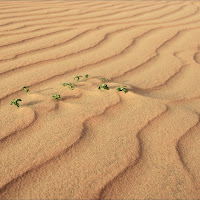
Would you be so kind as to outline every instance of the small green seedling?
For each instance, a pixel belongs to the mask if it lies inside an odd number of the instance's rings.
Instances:
[[[74,76],[74,81],[77,77],[77,83],[79,81],[80,77],[83,77],[81,76],[76,76],[75,78]]]
[[[15,100],[17,99],[13,99],[10,103],[10,105],[14,104],[15,105],[18,107],[19,107],[19,105],[18,101],[23,101],[20,99]]]
[[[53,94],[52,98],[55,98],[56,102],[57,101],[61,98],[60,95],[54,94]]]
[[[86,75],[85,76],[86,80],[88,77],[89,76],[91,75],[88,74]]]
[[[68,83],[64,83],[62,84],[63,86],[70,85]]]
[[[21,90],[21,91],[24,90],[28,95],[29,90],[28,88],[27,90],[28,86],[24,86]]]
[[[125,87],[127,86],[121,86],[116,89],[119,91],[125,91],[123,92],[127,93],[127,91]]]
[[[106,82],[108,79],[105,78],[101,78],[102,82]]]
[[[72,83],[67,84],[69,83],[63,83],[63,86],[69,85],[70,89],[73,90],[74,88],[74,86],[72,86]]]
[[[109,86],[108,88],[107,84],[102,84],[100,85],[99,85],[98,89],[105,88],[103,89],[109,90]]]

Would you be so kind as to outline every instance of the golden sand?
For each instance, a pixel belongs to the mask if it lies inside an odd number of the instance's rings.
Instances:
[[[62,0],[40,1],[0,1],[0,199],[94,199],[98,200],[107,199],[183,199],[196,200],[200,199],[200,125],[199,117],[200,109],[200,1],[188,1],[184,0],[166,1],[160,0],[148,1],[140,0],[124,1],[120,0],[112,1],[99,0],[93,1],[66,1]],[[102,77],[106,77],[109,90],[98,89]],[[19,109],[14,105],[10,106],[10,100],[21,98]],[[64,87],[62,83],[74,83],[75,89],[71,91],[68,86]],[[55,101],[50,97],[55,93],[60,94],[61,100]],[[117,91],[118,86],[127,86],[127,93]],[[24,86],[30,86],[28,94],[20,90]],[[77,75],[83,76],[78,83],[74,78]],[[88,79],[83,78],[86,74],[90,74]]]

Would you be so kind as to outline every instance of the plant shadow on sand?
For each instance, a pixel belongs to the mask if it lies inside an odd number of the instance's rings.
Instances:
[[[31,94],[35,94],[39,93],[53,89],[54,88],[47,88],[45,89],[36,91]]]
[[[124,82],[122,83],[121,83],[117,86],[109,86],[109,82],[108,84],[107,82],[109,89],[112,89],[117,91],[117,88],[121,86],[126,86],[127,92],[129,92],[129,91],[138,95],[143,96],[147,96],[147,98],[150,92],[149,89],[143,89],[138,87],[130,86],[130,87],[125,85],[127,84]]]
[[[92,76],[92,78],[103,78],[105,76]]]
[[[75,99],[79,98],[83,95],[81,94],[77,96],[62,96],[60,100],[61,101],[69,100],[74,99]]]
[[[35,105],[39,103],[43,102],[43,100],[39,100],[35,101],[32,101],[28,103],[21,105],[24,106],[30,106]]]

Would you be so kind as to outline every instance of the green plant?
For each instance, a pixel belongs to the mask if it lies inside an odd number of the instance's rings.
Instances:
[[[63,86],[70,85],[68,83],[64,83],[62,84]]]
[[[10,105],[14,104],[15,105],[18,107],[19,107],[19,105],[18,101],[23,101],[20,99],[15,100],[17,99],[13,99],[10,103]]]
[[[24,86],[21,90],[21,91],[24,90],[28,95],[29,90],[28,88],[27,90],[28,86]]]
[[[60,99],[61,98],[60,95],[54,94],[53,94],[52,98],[55,98],[56,101]]]
[[[102,82],[106,82],[108,79],[105,78],[101,78]]]
[[[98,89],[105,88],[103,89],[109,90],[109,86],[108,88],[107,84],[102,84],[100,85],[99,85]]]
[[[70,89],[73,90],[74,88],[74,86],[72,86],[72,83],[63,83],[63,86],[69,85]]]
[[[85,76],[86,80],[88,77],[89,76],[91,75],[87,74]]]
[[[79,81],[80,77],[83,77],[81,76],[76,76],[75,78],[74,76],[74,81],[77,77],[77,83]]]
[[[116,89],[119,91],[124,91],[126,94],[127,91],[125,87],[127,86],[121,86]]]

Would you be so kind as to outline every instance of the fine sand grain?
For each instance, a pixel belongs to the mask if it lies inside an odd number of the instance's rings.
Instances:
[[[1,0],[0,5],[0,200],[21,199],[31,200],[50,199],[93,199],[97,200],[110,199],[165,199],[200,200],[200,39],[200,1],[180,0],[169,1],[157,0],[108,1],[104,0],[78,1],[65,0],[7,1]],[[106,77],[109,90],[98,90],[102,77]],[[10,100],[21,98],[19,109],[14,105],[10,106]],[[51,98],[54,93],[61,94],[61,99],[56,102]],[[61,84],[71,82],[76,89],[72,90]],[[126,86],[128,92],[124,93],[116,90],[120,86]],[[30,86],[28,95],[20,89],[24,86]],[[77,75],[82,76],[78,82],[73,78]],[[88,79],[84,77],[86,73],[90,75]]]

